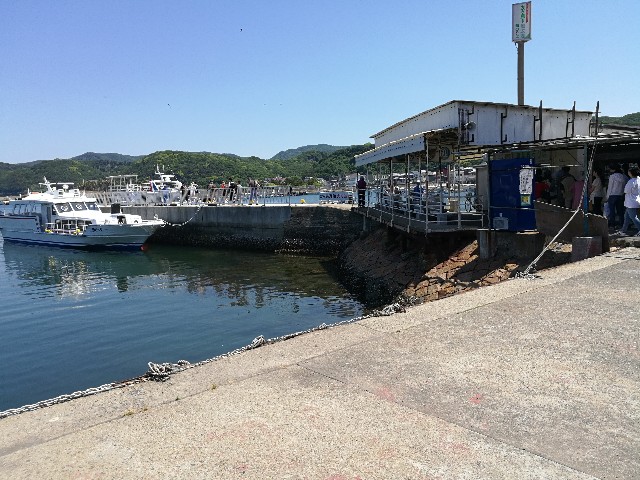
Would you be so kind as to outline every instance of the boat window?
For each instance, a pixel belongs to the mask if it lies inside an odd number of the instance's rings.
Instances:
[[[56,211],[59,213],[62,213],[71,211],[71,206],[67,203],[59,203],[55,204]]]
[[[100,210],[95,202],[87,202],[86,205],[88,210],[96,210],[94,211]]]
[[[72,202],[71,204],[73,208],[73,210],[77,211],[86,210],[86,206],[81,202]]]

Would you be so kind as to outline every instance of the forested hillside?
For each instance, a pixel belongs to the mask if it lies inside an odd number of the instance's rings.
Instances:
[[[105,178],[111,175],[136,174],[140,183],[148,181],[154,174],[157,165],[167,173],[171,173],[184,183],[194,182],[204,187],[211,181],[218,183],[231,177],[244,184],[250,176],[261,181],[278,177],[286,178],[287,183],[295,185],[302,184],[307,177],[326,178],[341,176],[355,172],[354,156],[372,148],[371,144],[351,146],[330,152],[324,151],[306,151],[290,158],[265,160],[255,157],[240,157],[236,155],[203,152],[159,151],[145,156],[137,157],[115,154],[105,154],[87,153],[71,159],[32,162],[28,164],[12,164],[0,163],[0,195],[17,195],[29,189],[35,190],[44,177],[53,182],[72,182],[76,185],[88,188],[104,187]]]
[[[598,118],[599,123],[604,124],[624,125],[633,126],[640,126],[640,111],[635,113],[628,114],[621,117],[616,117],[602,116]]]
[[[341,146],[336,146],[325,144],[318,144],[316,145],[309,145],[301,147],[294,149],[290,149],[280,152],[272,157],[270,160],[286,160],[297,156],[303,153],[312,152],[331,153],[349,147]]]

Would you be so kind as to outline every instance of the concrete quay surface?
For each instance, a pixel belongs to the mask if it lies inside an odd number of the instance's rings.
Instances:
[[[0,478],[5,479],[351,479],[640,479],[640,249],[629,247],[598,257],[544,271],[536,280],[515,279],[409,309],[406,313],[369,319],[296,337],[181,372],[164,383],[146,382],[0,420]]]

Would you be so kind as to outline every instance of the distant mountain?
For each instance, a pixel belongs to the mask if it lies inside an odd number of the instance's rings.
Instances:
[[[303,153],[310,152],[317,152],[330,154],[338,150],[344,149],[349,147],[343,146],[336,146],[325,144],[319,144],[315,145],[310,145],[299,147],[295,149],[290,149],[282,151],[273,156],[270,160],[287,160],[295,157]]]

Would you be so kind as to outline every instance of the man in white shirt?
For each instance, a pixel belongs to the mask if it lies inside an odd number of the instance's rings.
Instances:
[[[624,202],[626,209],[624,217],[624,222],[620,234],[626,235],[630,226],[633,223],[637,231],[635,236],[640,236],[640,220],[638,217],[638,211],[640,207],[640,203],[638,200],[640,193],[640,187],[638,183],[638,177],[639,171],[637,167],[631,167],[628,171],[630,178],[626,184],[624,190],[625,197]]]
[[[616,165],[611,165],[609,168],[610,174],[607,189],[607,196],[606,201],[609,210],[608,217],[608,224],[610,228],[620,227],[622,225],[624,217],[624,188],[628,180],[628,178],[622,172],[620,166]]]

